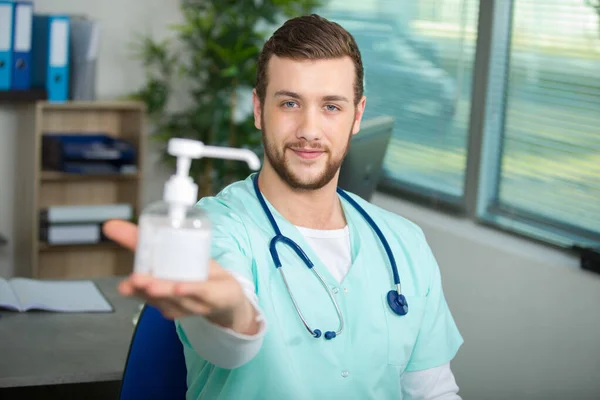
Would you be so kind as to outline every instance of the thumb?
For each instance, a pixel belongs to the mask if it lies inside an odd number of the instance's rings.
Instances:
[[[134,223],[122,220],[110,220],[103,224],[103,233],[110,239],[130,250],[134,251],[137,244],[138,228]]]

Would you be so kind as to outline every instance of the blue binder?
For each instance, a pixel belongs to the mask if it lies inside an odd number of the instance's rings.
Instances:
[[[32,79],[31,84],[35,87],[44,87],[47,92],[47,99],[51,102],[63,102],[68,99],[69,87],[69,52],[70,28],[69,17],[64,15],[39,15],[35,14],[33,18],[32,68]]]
[[[14,4],[15,3],[8,1],[0,0],[0,91],[9,90],[11,86],[12,74],[12,47]]]
[[[12,69],[12,81],[11,88],[14,90],[25,90],[30,88],[31,78],[31,59],[33,3],[30,1],[19,1],[15,3],[13,18],[13,41],[12,45],[13,55],[12,60],[13,64]]]

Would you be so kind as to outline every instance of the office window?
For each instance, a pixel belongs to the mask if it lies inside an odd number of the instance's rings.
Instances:
[[[339,23],[352,33],[360,46],[365,68],[365,93],[367,97],[367,108],[364,119],[389,114],[395,118],[393,137],[384,162],[384,185],[403,189],[456,203],[463,199],[466,162],[466,153],[471,103],[472,74],[477,34],[478,0],[329,0],[319,12],[324,16]]]
[[[492,54],[493,59],[505,58],[505,74],[491,76],[489,89],[493,101],[502,105],[500,117],[488,122],[487,134],[498,137],[497,146],[488,147],[488,158],[496,160],[482,173],[483,178],[494,181],[489,193],[483,195],[482,215],[489,221],[557,244],[568,245],[575,243],[598,243],[600,236],[600,34],[599,15],[591,5],[597,2],[582,0],[514,0],[508,16],[510,32],[491,45],[499,54]],[[494,109],[487,111],[493,119]]]

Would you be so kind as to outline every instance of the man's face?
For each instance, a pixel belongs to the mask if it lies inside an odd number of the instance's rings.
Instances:
[[[303,190],[315,190],[324,186],[337,176],[339,169],[348,149],[350,138],[359,131],[360,124],[366,101],[364,96],[357,105],[354,104],[354,91],[355,71],[353,61],[348,57],[336,59],[309,61],[299,61],[273,56],[268,64],[268,82],[264,103],[262,105],[255,92],[253,98],[255,126],[262,131],[266,160],[291,188]]]

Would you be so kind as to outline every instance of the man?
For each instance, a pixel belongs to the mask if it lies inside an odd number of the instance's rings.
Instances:
[[[213,224],[212,261],[207,282],[171,282],[134,274],[120,284],[121,294],[138,296],[159,308],[166,317],[174,319],[184,347],[188,373],[188,398],[310,399],[315,398],[392,399],[459,399],[457,387],[449,365],[462,342],[443,295],[439,269],[421,230],[409,221],[366,202],[356,196],[349,195],[376,223],[393,252],[409,313],[397,315],[387,301],[388,291],[396,295],[391,263],[377,233],[353,204],[336,192],[339,169],[353,135],[358,133],[366,102],[363,92],[363,68],[359,50],[352,36],[340,26],[315,15],[288,20],[265,45],[258,61],[257,83],[253,95],[255,126],[262,131],[266,158],[260,172],[227,187],[215,197],[203,198],[197,205],[207,212]],[[136,227],[120,220],[105,224],[106,235],[134,250],[137,234]],[[270,251],[271,241],[278,231],[298,244],[315,266],[308,269],[296,249],[281,239],[275,246],[276,258]],[[281,269],[276,267],[275,258],[281,260]]]

